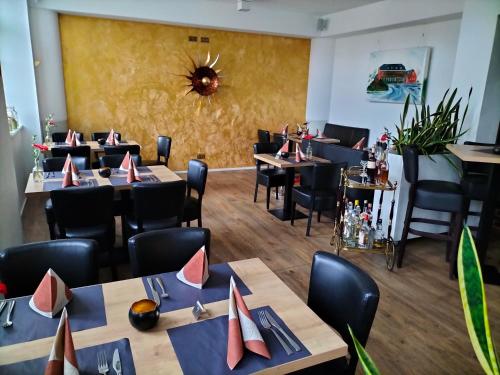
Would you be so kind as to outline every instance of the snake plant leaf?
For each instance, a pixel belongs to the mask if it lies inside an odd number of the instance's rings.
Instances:
[[[472,345],[476,355],[485,373],[489,375],[496,375],[500,374],[497,356],[492,341],[487,311],[486,299],[483,281],[479,262],[475,245],[469,228],[466,226],[462,233],[458,254],[457,264],[458,272],[459,286],[465,317],[466,324]]]
[[[359,342],[355,336],[350,326],[348,324],[348,328],[354,344],[358,357],[363,369],[365,375],[380,375],[379,371],[372,359]]]

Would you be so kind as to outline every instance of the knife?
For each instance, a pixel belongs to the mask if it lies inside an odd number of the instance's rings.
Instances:
[[[153,294],[153,299],[158,306],[162,305],[161,304],[161,301],[158,293],[154,287],[152,280],[149,276],[147,279],[147,281],[151,290],[152,296]]]
[[[120,375],[122,374],[121,367],[121,362],[118,348],[116,348],[113,354],[112,365],[116,373],[116,375]]]
[[[301,349],[299,345],[288,335],[276,321],[271,315],[268,311],[264,310],[264,313],[268,319],[268,320],[272,326],[276,328],[286,339],[292,346],[296,352],[300,351]]]

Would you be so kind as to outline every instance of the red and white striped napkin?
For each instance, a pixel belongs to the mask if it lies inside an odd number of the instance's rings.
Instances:
[[[202,246],[196,253],[177,274],[177,279],[186,284],[196,288],[201,289],[209,277],[208,264],[208,260],[205,249],[205,246]]]
[[[49,269],[43,278],[29,302],[29,306],[36,312],[48,318],[52,318],[60,312],[72,298],[72,293],[71,291],[57,274],[51,269]]]
[[[290,150],[289,144],[290,146],[290,142],[288,139],[283,145],[278,152],[278,154],[281,154],[283,152],[290,152],[290,151],[289,148]]]
[[[80,186],[80,182],[78,180],[79,178],[77,169],[72,160],[69,164],[68,170],[64,173],[64,176],[62,186],[64,188],[71,186]]]
[[[119,144],[119,140],[118,142],[117,137],[113,129],[112,128],[109,134],[107,140],[106,138],[106,143],[109,145],[117,145]]]
[[[282,127],[281,132],[281,134],[284,135],[288,135],[288,124],[286,124]]]
[[[230,280],[229,303],[228,328],[227,359],[228,366],[232,371],[242,358],[244,353],[244,347],[250,351],[266,358],[270,359],[271,355],[261,335],[257,326],[253,320],[249,311],[235,283],[232,276]]]
[[[70,169],[71,165],[73,166],[73,170],[77,173],[78,176],[79,171],[78,169],[72,160],[71,155],[68,153],[65,163],[63,167],[62,172],[63,175],[67,173]]]
[[[352,149],[361,150],[363,150],[365,142],[365,137],[362,137],[353,147],[352,145]]]
[[[71,129],[69,129],[65,140],[65,143],[69,145],[70,144],[71,144],[72,139],[72,135],[73,133]]]
[[[128,150],[127,153],[125,155],[119,168],[119,170],[126,171],[128,171],[130,163],[131,157],[131,156]]]
[[[138,169],[137,168],[132,158],[130,158],[129,161],[128,171],[127,178],[127,183],[137,182],[141,182],[142,180],[139,175]]]
[[[296,142],[295,149],[295,161],[298,162],[305,160],[306,160],[305,154],[303,152],[299,144],[297,143]]]
[[[45,371],[45,375],[78,375],[79,373],[78,365],[71,332],[70,324],[66,308],[64,308],[61,317],[58,327]]]
[[[326,138],[324,134],[321,130],[317,129],[316,135],[316,139],[317,138],[321,139]]]

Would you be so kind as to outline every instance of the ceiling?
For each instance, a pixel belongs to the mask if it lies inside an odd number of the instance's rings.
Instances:
[[[384,0],[250,0],[250,8],[257,7],[260,9],[285,10],[319,16],[341,11],[378,2]],[[236,8],[236,0],[208,0],[211,1],[216,1],[228,3],[234,3]]]

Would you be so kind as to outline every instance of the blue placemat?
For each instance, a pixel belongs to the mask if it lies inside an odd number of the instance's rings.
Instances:
[[[60,189],[62,189],[62,180],[58,181],[44,181],[43,184],[43,191],[50,191]],[[96,179],[92,178],[90,178],[79,180],[80,184],[80,187],[95,187],[99,186]]]
[[[113,186],[128,185],[127,178],[127,177],[123,175],[115,176],[117,175],[113,175],[108,178],[110,182]],[[139,175],[142,180],[142,182],[160,182],[160,180],[157,176],[153,175]]]
[[[119,145],[127,144],[129,143],[125,140],[121,140],[120,142],[119,140]],[[101,145],[97,145],[100,147],[98,148],[104,149],[104,146],[112,146],[110,145],[106,143],[107,144]]]
[[[149,167],[143,166],[139,166],[141,167],[137,167],[138,172],[141,173],[152,173],[152,171]],[[112,173],[115,174],[121,175],[125,175],[129,172],[121,170],[118,168],[113,168]]]
[[[44,179],[61,179],[64,177],[61,171],[57,171],[55,172],[43,172],[43,175]],[[93,177],[93,172],[90,170],[80,170],[79,172],[80,176],[91,177]]]
[[[12,315],[14,325],[6,329],[0,329],[0,346],[5,346],[28,341],[54,336],[56,332],[60,317],[60,313],[55,317],[51,319],[38,314],[29,307],[29,301],[31,296],[17,298]],[[72,289],[73,297],[67,307],[72,329],[75,332],[107,325],[102,288],[101,284],[85,287]],[[7,309],[3,310],[2,319],[4,319]]]
[[[70,145],[65,142],[56,142],[55,141],[54,146],[65,146],[70,147]],[[82,141],[81,140],[80,145],[86,145],[87,143],[86,141]]]
[[[271,359],[264,358],[245,349],[243,358],[234,369],[230,370],[227,363],[228,315],[166,330],[169,336],[184,374],[220,375],[225,374],[247,374],[293,361],[309,356],[310,353],[268,305],[250,311],[271,354]],[[267,310],[287,333],[293,339],[300,345],[301,350],[288,356],[274,336],[271,331],[264,329],[260,324],[257,312],[262,310]]]
[[[80,375],[97,374],[97,354],[100,350],[105,352],[109,370],[108,374],[116,374],[112,367],[113,352],[117,347],[119,351],[123,375],[136,375],[132,353],[131,352],[129,340],[126,338],[120,340],[99,345],[76,350],[76,354]],[[6,374],[27,375],[44,374],[48,359],[48,356],[16,363],[8,365],[0,366],[0,375]]]
[[[229,284],[230,278],[232,275],[242,295],[246,295],[253,294],[227,263],[222,263],[209,266],[209,278],[201,290],[195,288],[187,285],[179,281],[176,276],[177,272],[172,272],[149,276],[154,278],[156,276],[161,278],[169,297],[161,299],[160,312],[162,313],[190,307],[193,307],[197,300],[204,304],[228,299],[229,293]],[[153,298],[145,276],[142,280],[149,299]],[[155,289],[159,290],[158,283],[154,282]]]

